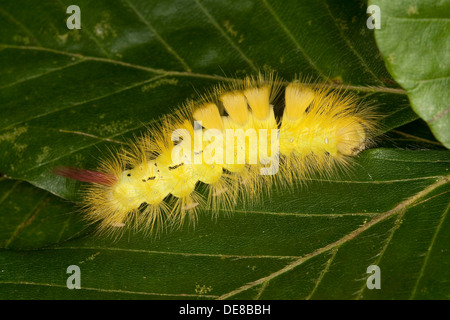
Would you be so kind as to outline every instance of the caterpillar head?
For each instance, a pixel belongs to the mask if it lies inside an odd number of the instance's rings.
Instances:
[[[124,170],[119,178],[115,184],[111,186],[111,198],[121,206],[130,210],[134,209],[140,205],[138,200],[141,193],[142,195],[142,187],[137,181],[138,175],[132,170]]]
[[[137,208],[143,203],[152,204],[158,204],[170,193],[165,191],[163,182],[164,178],[159,169],[156,161],[149,161],[132,169],[124,170],[121,174],[117,182],[113,187],[112,192],[112,197],[122,205],[130,208],[130,210]]]
[[[54,173],[67,178],[90,183],[85,200],[85,206],[87,207],[88,219],[92,221],[103,221],[102,228],[115,227],[123,227],[128,219],[130,219],[142,204],[159,204],[168,194],[161,186],[162,177],[158,173],[157,165],[151,161],[147,165],[121,171],[100,172],[75,168],[64,167],[56,168]]]

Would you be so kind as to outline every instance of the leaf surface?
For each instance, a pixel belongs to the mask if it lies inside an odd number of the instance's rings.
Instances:
[[[376,40],[388,68],[394,79],[407,91],[412,107],[422,119],[426,121],[435,135],[446,147],[450,149],[450,106],[448,102],[448,93],[450,89],[450,13],[450,1],[446,0],[442,1],[410,0],[392,1],[369,1],[379,6],[381,15],[381,28],[375,31]]]
[[[59,165],[94,168],[109,148],[120,147],[125,140],[143,132],[148,124],[156,124],[161,115],[172,112],[187,99],[194,99],[213,85],[263,71],[274,70],[288,81],[300,73],[334,87],[341,85],[379,107],[384,132],[401,127],[419,118],[410,107],[406,93],[391,78],[375,44],[373,31],[366,28],[366,3],[359,1],[245,1],[241,2],[195,1],[78,1],[82,14],[82,30],[68,30],[65,25],[67,1],[47,1],[34,8],[20,1],[0,3],[0,170],[4,175],[0,183],[0,253],[0,298],[32,298],[65,299],[98,298],[216,299],[399,298],[448,298],[448,202],[448,151],[369,149],[357,159],[352,172],[329,180],[315,180],[302,187],[270,190],[261,202],[252,207],[239,206],[233,214],[223,212],[215,221],[207,209],[202,211],[196,229],[185,227],[152,240],[139,234],[130,234],[117,241],[91,236],[74,204],[61,198],[76,200],[81,184],[54,176],[51,169]],[[382,271],[383,290],[368,290],[365,286],[367,266],[378,264]],[[82,290],[67,290],[67,269],[69,265],[79,265],[82,276]],[[407,132],[411,141],[420,141],[421,132]]]

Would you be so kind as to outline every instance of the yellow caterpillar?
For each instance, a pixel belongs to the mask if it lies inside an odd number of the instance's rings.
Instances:
[[[220,208],[230,212],[238,200],[253,201],[273,184],[285,186],[304,181],[317,172],[327,177],[349,166],[353,157],[370,145],[376,132],[376,116],[372,108],[359,102],[354,95],[319,84],[303,83],[295,81],[287,85],[272,75],[266,76],[260,75],[217,87],[198,101],[187,103],[173,115],[162,118],[157,127],[150,128],[147,132],[114,155],[104,160],[97,171],[69,168],[57,168],[56,173],[66,177],[90,183],[84,195],[84,208],[89,221],[96,222],[100,231],[120,230],[124,226],[156,232],[167,223],[181,225],[186,219],[195,223],[199,208],[208,208],[214,213]],[[197,192],[202,186],[207,188],[206,192]]]

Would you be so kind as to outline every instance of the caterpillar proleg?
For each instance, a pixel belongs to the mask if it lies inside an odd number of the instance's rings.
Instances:
[[[328,177],[352,165],[352,158],[371,145],[377,130],[377,116],[372,107],[361,101],[353,94],[321,84],[316,84],[306,81],[294,81],[288,84],[273,75],[260,75],[218,86],[195,102],[188,102],[171,115],[163,118],[139,138],[109,157],[105,158],[95,171],[65,167],[56,169],[56,173],[67,178],[88,182],[84,195],[84,209],[87,220],[97,223],[99,231],[114,231],[126,226],[155,233],[166,225],[180,226],[187,220],[192,223],[196,223],[198,211],[206,206],[212,213],[220,210],[231,211],[238,200],[257,201],[260,194],[274,185],[288,186],[305,181],[316,173]]]

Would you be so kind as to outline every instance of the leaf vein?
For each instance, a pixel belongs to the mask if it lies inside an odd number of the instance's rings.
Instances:
[[[176,60],[180,63],[186,71],[190,72],[192,70],[191,69],[184,59],[181,58],[178,54],[161,36],[151,24],[148,19],[147,19],[133,6],[129,0],[125,0],[129,7],[133,10],[136,15],[148,28],[155,36],[162,45],[166,48],[168,52],[174,56]]]
[[[366,62],[362,57],[354,48],[351,44],[348,37],[344,34],[342,29],[338,24],[336,19],[332,13],[326,1],[327,0],[322,0],[322,3],[324,7],[325,7],[328,14],[331,18],[342,39],[343,39],[347,46],[350,50],[356,57],[359,61],[361,66],[368,71],[371,75],[379,84],[383,85],[383,83],[375,74],[369,67]]]
[[[110,293],[131,294],[146,295],[161,296],[184,297],[193,297],[202,298],[200,297],[209,298],[217,298],[217,295],[195,294],[188,294],[166,293],[145,292],[137,291],[123,290],[111,289],[107,289],[87,287],[81,287],[81,290],[85,290],[103,292]],[[61,288],[67,289],[67,286],[55,284],[47,283],[41,283],[21,281],[13,282],[15,281],[0,281],[3,284],[22,285],[41,286]]]
[[[131,89],[132,89],[164,77],[164,75],[160,75],[140,82],[133,83],[131,86],[123,87],[115,91],[109,92],[103,95],[95,97],[94,98],[78,102],[74,104],[68,105],[61,108],[58,108],[45,113],[40,114],[26,119],[22,121],[10,124],[6,127],[0,129],[0,131],[4,131],[11,128],[15,127],[20,124],[39,118],[46,116],[68,109],[80,106],[90,102],[97,101]]]
[[[140,249],[119,248],[107,247],[51,247],[46,249],[57,250],[67,250],[65,249],[74,250],[93,250],[118,251],[132,253],[156,254],[167,255],[176,255],[188,257],[206,257],[224,259],[224,258],[241,259],[284,259],[291,260],[299,258],[299,256],[284,256],[262,255],[232,255],[224,254],[202,253],[173,252],[167,251],[148,250]]]
[[[263,3],[267,9],[289,38],[294,44],[297,48],[302,54],[310,65],[320,74],[320,76],[328,82],[330,82],[330,81],[326,75],[320,70],[316,64],[311,58],[305,51],[304,49],[293,35],[292,33],[287,27],[281,20],[277,13],[274,10],[269,4],[266,0],[262,0]]]
[[[8,248],[11,243],[26,226],[33,221],[50,200],[50,198],[48,194],[42,198],[42,199],[34,208],[22,223],[19,225],[17,227],[5,244],[5,248]]]
[[[9,13],[3,9],[1,7],[0,9],[0,13],[9,19],[14,23],[27,34],[34,39],[36,43],[38,46],[42,46],[40,42],[39,41],[29,29],[22,23]]]
[[[107,58],[111,58],[110,53],[107,51],[106,50],[92,33],[87,28],[83,28],[83,31],[88,34],[89,38],[90,38],[94,41],[97,46],[104,54]],[[66,11],[66,6],[60,1],[62,0],[57,0],[57,1],[60,5],[62,10],[65,11]]]
[[[377,258],[375,262],[371,264],[374,265],[379,265],[393,237],[395,232],[398,228],[399,225],[407,210],[407,207],[406,207],[398,213],[401,213],[398,215],[393,227],[391,228],[390,233],[384,244],[381,249],[380,253],[379,254],[375,256]],[[358,300],[362,298],[362,295],[367,286],[365,281],[362,286],[355,294],[356,295],[355,299]]]
[[[356,229],[338,240],[301,257],[277,271],[267,276],[254,281],[229,292],[223,294],[217,299],[227,299],[239,293],[252,288],[266,281],[269,281],[283,274],[292,270],[312,258],[337,247],[345,243],[350,241],[362,233],[378,223],[387,219],[394,215],[399,213],[404,210],[410,205],[414,203],[419,199],[425,196],[437,188],[449,182],[450,176],[440,177],[438,181],[430,185],[421,191],[400,203],[390,210],[371,220],[362,226]]]
[[[328,260],[324,269],[321,273],[316,281],[315,285],[311,292],[306,298],[306,300],[310,300],[312,296],[313,296],[322,280],[329,269],[331,264],[335,257],[339,249],[339,247],[334,248],[336,249],[332,249],[332,256]]]
[[[254,71],[258,71],[258,69],[254,64],[243,52],[237,45],[227,34],[224,30],[218,23],[216,20],[209,12],[198,0],[194,0],[197,6],[201,9],[204,14],[215,28],[216,28],[225,39],[242,57],[249,65]]]
[[[2,204],[14,190],[17,186],[18,185],[22,182],[20,181],[16,181],[11,188],[11,189],[6,192],[2,197],[1,199],[0,197],[0,204]]]
[[[419,275],[416,282],[410,298],[412,300],[415,296],[417,292],[417,289],[422,278],[424,274],[425,269],[428,263],[429,258],[433,247],[437,237],[446,218],[450,208],[450,202],[449,204],[441,217],[441,218],[434,234],[429,247],[421,268]]]
[[[130,63],[113,59],[98,57],[88,56],[77,53],[72,53],[44,47],[26,46],[3,44],[0,43],[0,47],[20,50],[25,50],[44,51],[67,56],[81,58],[87,61],[92,61],[101,62],[144,71],[168,76],[191,77],[227,82],[242,81],[242,79],[231,78],[217,75],[213,75],[191,72],[173,71],[161,69],[157,69],[140,65]],[[393,88],[370,86],[364,86],[344,85],[328,82],[323,84],[325,87],[363,92],[376,93],[388,93],[406,95],[406,91],[400,88]]]
[[[81,63],[85,62],[81,59],[77,61],[72,63],[69,63],[63,66],[56,68],[47,69],[45,72],[20,79],[4,86],[0,87],[0,90],[17,85],[18,84],[31,80],[36,79],[43,76],[72,67]]]

